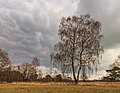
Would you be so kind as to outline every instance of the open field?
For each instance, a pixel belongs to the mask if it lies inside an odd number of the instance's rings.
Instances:
[[[4,84],[0,84],[0,93],[120,93],[120,84],[119,82],[115,83],[106,83],[98,82],[100,83],[92,82],[90,83],[81,83],[78,85],[73,85],[62,83],[18,83]]]

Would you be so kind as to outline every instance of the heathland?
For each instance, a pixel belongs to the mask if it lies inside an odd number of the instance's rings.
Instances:
[[[68,83],[51,83],[53,82],[49,83],[31,83],[27,82],[29,83],[12,83],[0,84],[0,93],[120,93],[120,83],[118,82],[114,83],[116,82],[108,82],[110,83],[104,82],[96,82],[82,83],[82,82],[77,85],[75,85]]]

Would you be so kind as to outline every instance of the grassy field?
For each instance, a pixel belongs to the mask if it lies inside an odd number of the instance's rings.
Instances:
[[[78,85],[73,85],[62,83],[20,83],[4,84],[0,84],[0,93],[120,93],[120,83],[99,83],[94,82],[90,83],[81,83]]]

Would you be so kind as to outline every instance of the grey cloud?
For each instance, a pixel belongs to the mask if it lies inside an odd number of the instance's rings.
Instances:
[[[90,13],[92,16],[93,17],[98,20],[101,21],[102,25],[102,31],[104,35],[104,37],[103,44],[105,48],[115,48],[120,42],[120,25],[119,27],[120,23],[119,21],[120,19],[120,12],[119,14],[120,5],[119,7],[120,1],[118,0],[114,0],[116,1],[110,0],[90,0],[92,1],[88,0],[80,0],[78,4],[78,9],[76,13],[78,14],[85,13]]]
[[[32,57],[36,56],[40,57],[41,63],[42,65],[49,66],[49,55],[51,52],[54,44],[57,42],[58,38],[57,33],[58,27],[61,17],[61,16],[65,16],[73,14],[74,10],[73,8],[72,12],[70,9],[68,12],[68,7],[70,7],[75,8],[69,0],[65,0],[60,1],[58,0],[54,0],[48,1],[44,0],[0,0],[0,44],[0,48],[5,48],[5,50],[9,52],[10,57],[13,62],[17,64],[23,62],[30,62],[32,59]],[[70,4],[72,5],[68,5],[68,3]]]

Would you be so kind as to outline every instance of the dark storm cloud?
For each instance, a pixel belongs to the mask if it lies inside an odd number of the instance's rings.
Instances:
[[[0,33],[1,38],[0,42],[2,47],[8,50],[12,58],[12,60],[19,62],[24,61],[29,61],[35,56],[40,56],[43,61],[46,61],[45,57],[47,57],[44,53],[48,54],[44,51],[50,52],[48,48],[50,46],[51,46],[48,41],[42,42],[43,41],[39,42],[37,40],[37,33],[41,33],[44,40],[44,38],[46,38],[43,33],[43,32],[46,33],[48,32],[48,28],[47,24],[50,22],[47,19],[47,14],[46,14],[39,9],[40,7],[38,7],[40,2],[35,1],[35,2],[26,1],[25,0],[23,4],[22,1],[16,1],[12,0],[11,2],[9,1],[0,1],[1,6],[0,10],[1,28],[1,35]],[[31,5],[29,4],[27,3],[31,3]],[[44,9],[44,7],[41,7],[42,8]],[[42,2],[41,5],[43,5]],[[21,2],[22,4],[19,3]]]
[[[68,8],[75,8],[75,6],[68,0],[60,0],[62,1],[56,0],[50,0],[52,1],[42,0],[0,0],[0,48],[3,48],[8,51],[11,59],[14,63],[28,62],[31,61],[34,56],[36,56],[40,57],[41,63],[41,64],[49,66],[49,54],[51,53],[53,46],[58,39],[57,32],[59,23],[62,16],[66,16],[70,14],[72,14],[75,9],[68,11]]]

